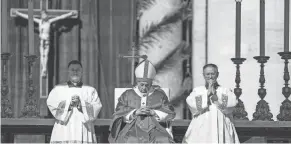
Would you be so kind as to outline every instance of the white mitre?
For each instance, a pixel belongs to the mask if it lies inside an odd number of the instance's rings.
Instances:
[[[137,81],[152,81],[156,75],[156,70],[154,66],[150,61],[146,60],[143,61],[137,66],[135,70],[135,74]]]

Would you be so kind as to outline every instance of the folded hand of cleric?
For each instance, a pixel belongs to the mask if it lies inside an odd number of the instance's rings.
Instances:
[[[152,110],[146,107],[141,107],[143,108],[140,108],[135,111],[135,115],[139,116],[144,115],[148,116],[153,115],[155,115],[155,112]]]
[[[72,96],[71,100],[70,107],[75,107],[79,110],[82,111],[81,103],[80,98],[78,95],[73,95],[75,96]]]
[[[210,81],[208,91],[208,98],[209,96],[213,104],[215,101],[218,101],[218,99],[215,88],[214,89],[214,85],[212,81]]]

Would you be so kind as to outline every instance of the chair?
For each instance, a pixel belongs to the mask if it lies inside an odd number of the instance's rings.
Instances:
[[[127,90],[132,88],[115,88],[114,92],[114,96],[115,100],[114,99],[115,109],[116,107],[118,102],[118,98]],[[170,92],[169,88],[161,88],[165,93],[167,96],[169,100],[170,98]],[[173,139],[172,128],[171,124],[169,124],[169,125],[166,129],[167,131],[171,136]]]

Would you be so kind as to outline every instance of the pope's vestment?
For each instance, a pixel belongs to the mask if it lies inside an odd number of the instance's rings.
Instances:
[[[166,129],[168,122],[172,120],[176,116],[173,108],[170,104],[167,96],[164,91],[158,88],[156,89],[152,89],[148,96],[144,96],[143,93],[139,92],[138,88],[134,88],[128,90],[123,93],[119,99],[114,115],[113,122],[110,129],[111,132],[109,138],[109,142],[114,143],[174,143],[173,139],[170,133]],[[147,107],[155,111],[156,115],[154,116],[139,116],[132,118],[132,113],[141,107]]]

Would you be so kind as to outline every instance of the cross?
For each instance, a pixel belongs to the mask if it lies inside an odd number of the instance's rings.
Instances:
[[[78,18],[78,11],[76,10],[65,10],[49,9],[48,6],[48,0],[40,0],[40,9],[33,9],[33,0],[29,0],[28,3],[28,9],[18,8],[12,8],[10,11],[10,16],[12,17],[16,17],[18,16],[28,20],[29,34],[29,54],[31,55],[35,55],[34,52],[34,41],[33,22],[39,23],[38,24],[39,28],[40,48],[40,58],[42,67],[40,81],[40,112],[42,116],[46,116],[47,114],[46,99],[48,95],[48,89],[47,66],[48,56],[50,45],[50,32],[51,24],[60,20],[66,19],[69,18]]]
[[[29,9],[18,9],[12,8],[10,12],[12,17],[16,17],[17,16],[21,17],[30,21],[32,20],[37,23],[38,23],[39,30],[40,46],[40,52],[41,56],[40,57],[42,69],[41,74],[44,79],[47,75],[47,67],[48,57],[50,42],[50,38],[51,24],[60,20],[66,19],[69,18],[77,18],[79,13],[75,10],[60,10],[48,9],[48,1],[46,0],[41,0],[40,5],[40,9],[33,9],[33,1],[31,0],[29,2]],[[33,32],[31,32],[29,36],[33,38]],[[31,27],[32,23],[29,23],[29,27]],[[34,51],[33,47],[29,47],[33,49],[30,51]]]
[[[135,78],[134,74],[135,66],[135,62],[136,60],[134,59],[139,58],[147,59],[147,56],[145,55],[140,56],[135,54],[136,52],[136,50],[134,46],[132,46],[132,52],[131,50],[132,54],[133,55],[128,56],[124,55],[119,55],[120,58],[128,58],[132,60],[131,71],[131,82],[132,86],[134,86],[134,82]]]
[[[33,9],[34,17],[35,18],[40,18],[41,16],[41,11],[46,11],[49,16],[49,17],[53,18],[67,13],[74,12],[78,13],[78,11],[76,10],[67,10],[53,9],[49,9],[48,6],[48,0],[40,0],[40,9]],[[16,10],[17,11],[24,14],[28,14],[28,9],[18,8],[11,8],[10,15],[11,17],[15,17],[17,16],[14,11]],[[70,18],[77,18],[78,16],[79,15],[75,15]]]

